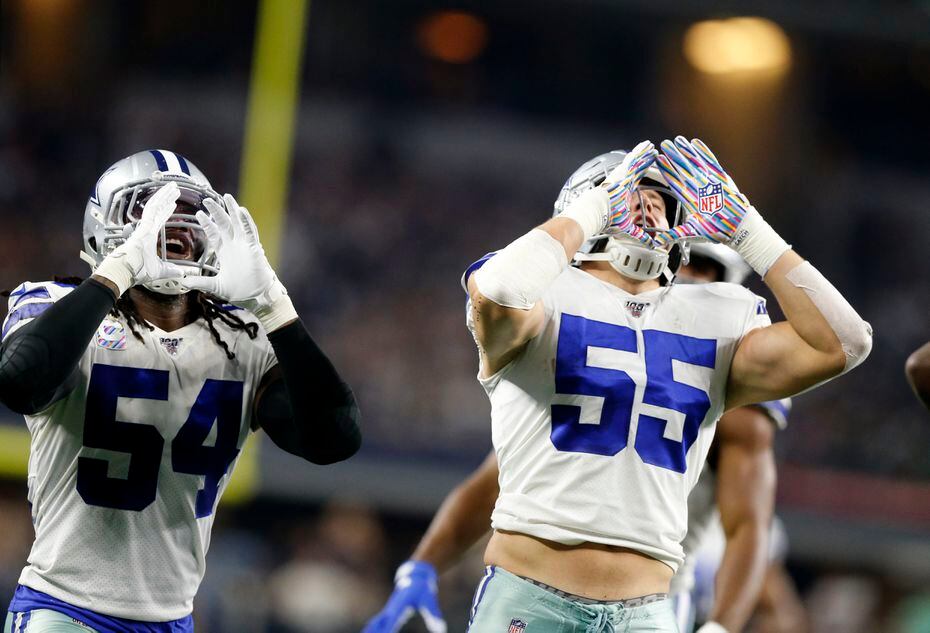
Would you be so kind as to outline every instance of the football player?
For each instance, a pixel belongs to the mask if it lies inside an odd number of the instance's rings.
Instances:
[[[909,383],[917,396],[924,406],[930,409],[930,343],[927,343],[911,354],[906,363],[905,370]]]
[[[94,272],[86,281],[26,282],[10,294],[0,350],[0,401],[24,415],[32,436],[27,489],[37,535],[6,617],[5,633],[174,632],[192,631],[192,601],[203,576],[215,510],[248,435],[261,427],[280,448],[320,465],[348,459],[360,446],[357,406],[352,392],[311,338],[265,256],[251,215],[229,195],[219,196],[192,162],[170,151],[152,149],[118,161],[100,177],[85,208],[83,256]]]
[[[694,552],[700,548],[707,535],[722,522],[727,534],[727,550],[720,567],[718,597],[710,613],[712,621],[730,631],[740,631],[751,613],[767,567],[767,536],[774,506],[775,472],[773,449],[774,430],[785,426],[791,400],[786,400],[744,407],[727,412],[719,422],[707,464],[688,499],[688,531],[682,545],[686,558],[671,582],[670,595],[674,598],[676,615],[681,632],[692,631],[694,614],[690,597],[694,581]],[[396,630],[418,610],[433,633],[445,630],[437,599],[437,572],[441,573],[489,531],[493,508],[499,492],[497,459],[493,451],[473,475],[449,495],[411,558],[397,571],[395,590],[385,608],[370,623],[365,633],[387,633]],[[689,262],[679,270],[674,283],[728,282],[741,284],[751,270],[733,250],[719,244],[691,244]]]
[[[493,532],[484,556],[488,567],[477,589],[469,627],[477,633],[530,628],[534,631],[677,631],[668,595],[670,579],[683,560],[681,544],[687,528],[687,497],[705,461],[717,421],[725,410],[790,396],[846,373],[864,360],[871,349],[871,328],[814,266],[806,262],[762,219],[702,141],[680,138],[662,143],[662,156],[645,140],[609,169],[586,169],[584,177],[568,181],[559,202],[561,213],[505,247],[468,277],[473,333],[480,349],[479,380],[491,400],[492,438],[500,471],[500,493],[492,514]],[[663,285],[660,279],[690,240],[721,242],[733,248],[764,279],[788,319],[772,326],[762,299],[734,284]]]
[[[788,538],[781,520],[776,515],[770,524],[767,563],[758,598],[752,611],[751,630],[763,630],[769,633],[805,633],[808,627],[806,610],[794,582],[785,566],[788,547]],[[693,569],[694,587],[687,597],[692,599],[691,604],[699,622],[707,622],[716,610],[718,589],[716,582],[721,571],[726,551],[726,536],[720,521],[713,521],[701,543],[697,552],[688,551],[683,568],[689,564],[689,557],[695,560],[690,564]],[[681,571],[680,569],[673,582],[673,588]],[[687,604],[679,600],[675,600],[676,605]],[[718,442],[715,437],[713,452]]]

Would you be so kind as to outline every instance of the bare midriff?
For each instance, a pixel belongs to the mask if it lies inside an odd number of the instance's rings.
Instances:
[[[596,600],[623,600],[658,593],[667,593],[673,572],[669,566],[649,556],[627,548],[587,542],[579,545],[565,545],[518,533],[495,530],[485,551],[485,564],[498,566],[511,573],[538,581],[569,593]]]

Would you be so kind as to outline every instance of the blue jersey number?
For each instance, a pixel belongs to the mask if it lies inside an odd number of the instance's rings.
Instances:
[[[77,474],[77,490],[87,504],[117,509],[141,511],[155,500],[164,439],[154,426],[116,420],[117,401],[120,397],[168,401],[168,371],[94,364],[92,370],[86,403],[83,442],[85,447],[110,450],[130,454],[128,473],[125,478],[108,476],[109,459],[79,457]],[[172,442],[172,466],[175,472],[204,476],[204,486],[198,493],[195,508],[197,519],[212,514],[220,480],[240,451],[237,446],[240,427],[243,392],[243,383],[236,381],[207,380],[190,411],[188,418]],[[206,441],[214,425],[217,426],[215,443],[207,446]]]
[[[627,446],[635,405],[636,384],[631,376],[624,370],[589,366],[587,360],[589,346],[634,353],[638,351],[636,332],[630,328],[563,313],[559,333],[555,373],[555,392],[563,397],[594,396],[602,399],[600,418],[597,424],[584,424],[581,420],[582,408],[580,404],[552,404],[551,409],[552,425],[551,440],[556,448],[562,451],[589,453],[608,456],[616,455]],[[716,356],[716,341],[655,330],[644,330],[643,335],[646,381],[641,403],[684,414],[682,441],[665,438],[665,430],[668,420],[639,412],[634,449],[644,462],[681,473],[685,473],[687,452],[696,439],[700,425],[710,407],[710,400],[706,391],[673,380],[673,360],[713,369]]]

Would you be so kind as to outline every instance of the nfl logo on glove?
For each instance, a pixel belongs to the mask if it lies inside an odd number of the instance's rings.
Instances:
[[[721,183],[711,181],[704,187],[699,189],[699,209],[702,214],[713,215],[722,209],[723,205],[722,187]]]
[[[524,633],[527,623],[519,619],[512,619],[509,626],[507,633]]]

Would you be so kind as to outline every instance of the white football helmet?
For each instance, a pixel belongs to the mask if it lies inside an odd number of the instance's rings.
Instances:
[[[689,259],[686,263],[691,264],[702,258],[712,261],[721,270],[719,281],[742,285],[752,270],[742,257],[731,248],[723,244],[707,242],[695,242],[690,245]]]
[[[161,257],[167,261],[169,250],[185,257],[169,259],[173,264],[192,268],[191,274],[210,275],[217,273],[215,253],[195,217],[196,211],[201,210],[209,214],[202,203],[206,197],[214,198],[222,207],[223,200],[199,169],[179,154],[166,150],[149,150],[136,153],[115,163],[100,176],[85,208],[83,231],[84,247],[80,257],[94,269],[110,253],[131,235],[135,223],[140,221],[143,204],[155,190],[172,181],[177,183],[181,192],[178,201],[178,208],[162,228],[159,243]],[[155,280],[144,285],[147,289],[163,294],[181,294],[186,292],[177,279],[167,280]]]
[[[606,233],[594,236],[582,244],[572,260],[573,264],[583,261],[607,261],[621,274],[637,280],[655,279],[664,274],[667,280],[673,277],[681,262],[683,251],[687,246],[676,243],[669,250],[649,248],[630,236]],[[622,162],[627,154],[626,150],[615,150],[597,156],[583,163],[565,182],[554,205],[553,217],[559,215],[582,193],[604,182],[610,172]],[[636,191],[655,190],[664,198],[669,227],[676,226],[681,220],[681,205],[657,168],[651,166]],[[644,218],[642,228],[648,233],[654,233],[656,228],[646,226]]]

